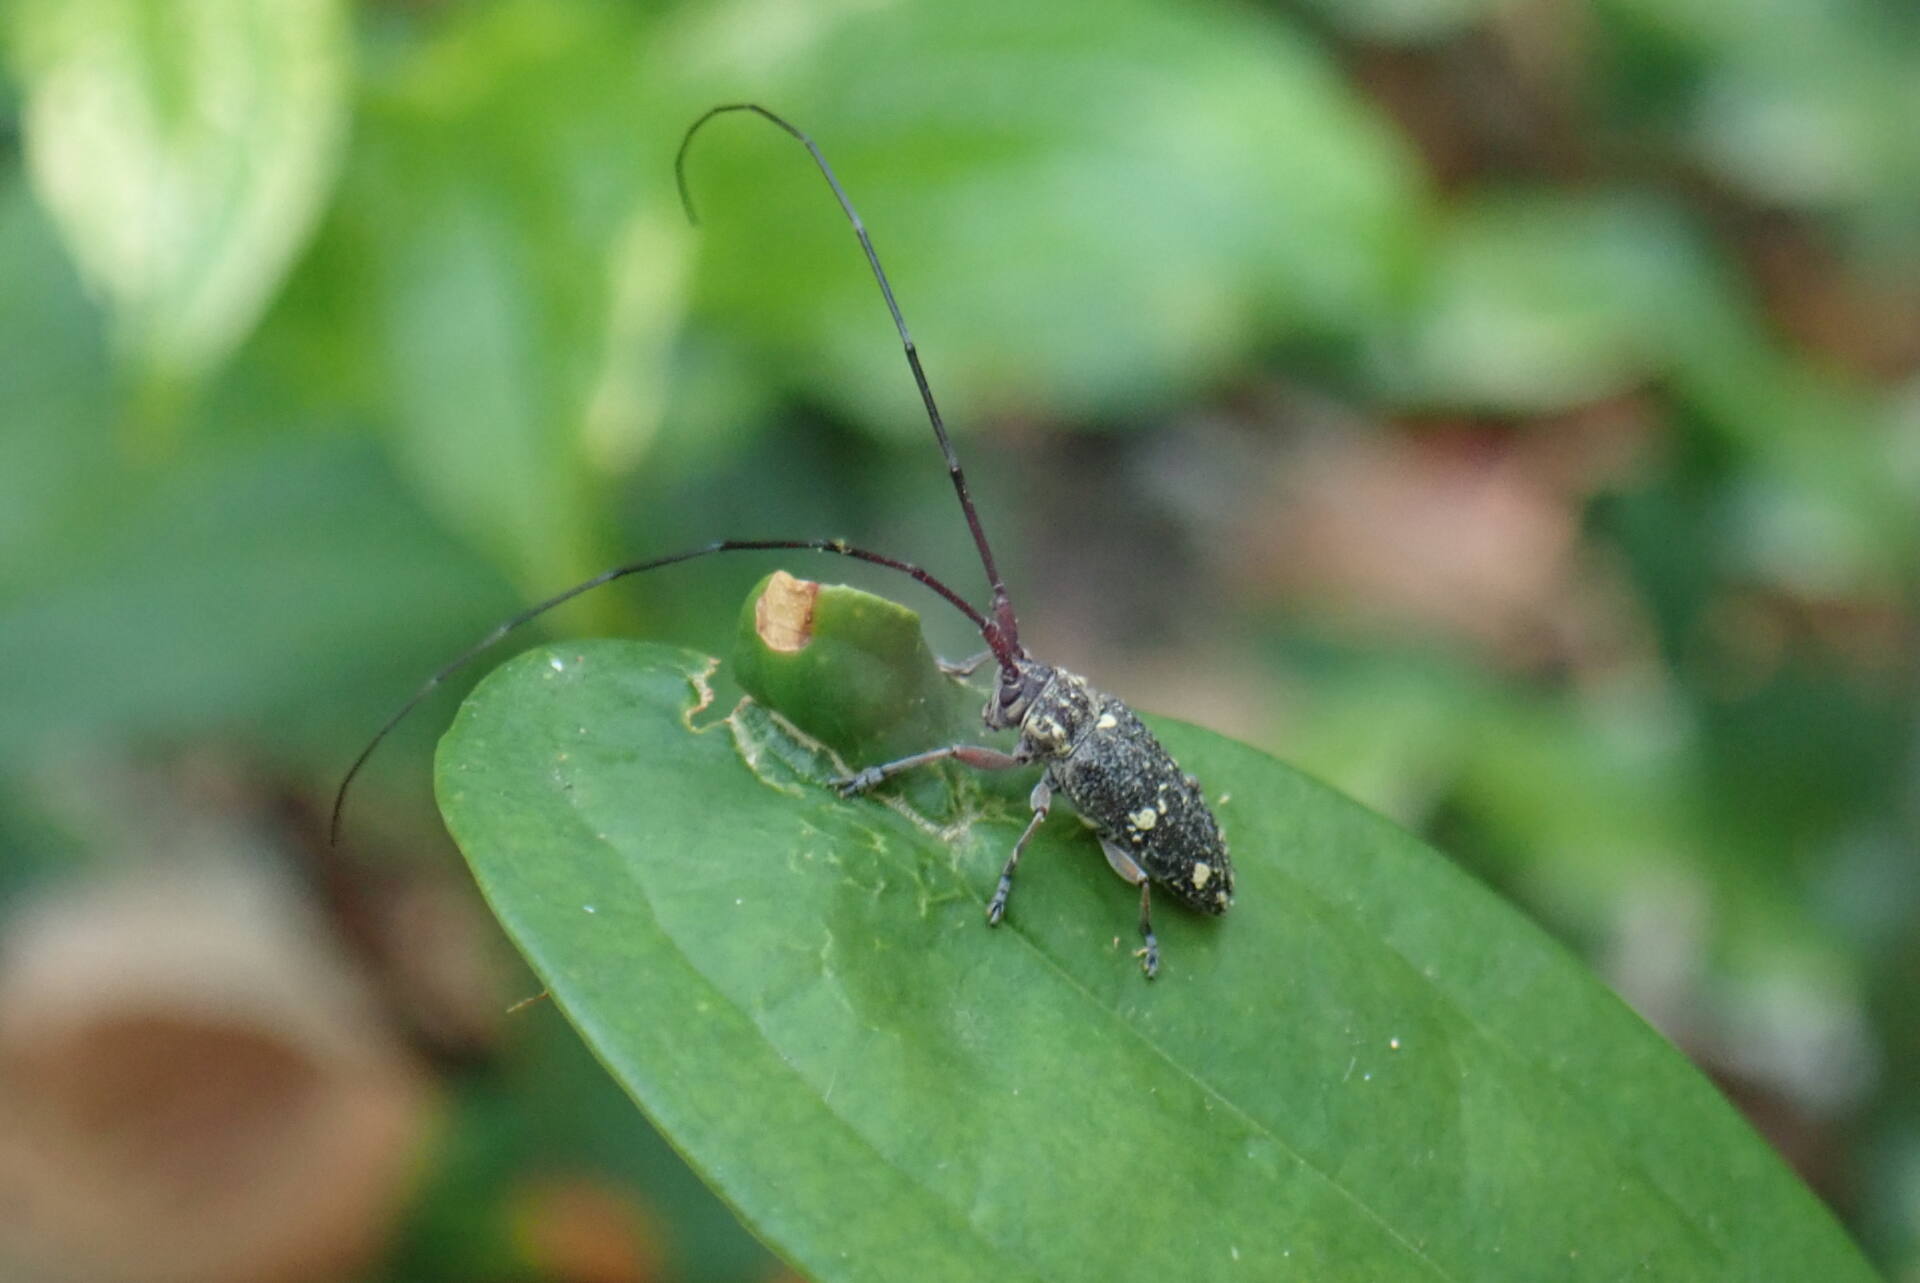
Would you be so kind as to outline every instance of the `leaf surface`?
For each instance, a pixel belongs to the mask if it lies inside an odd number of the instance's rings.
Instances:
[[[1424,200],[1411,160],[1382,115],[1340,77],[1331,58],[1298,28],[1224,7],[1132,0],[1043,4],[983,0],[970,6],[925,6],[909,24],[882,10],[829,5],[795,27],[781,57],[725,39],[726,5],[673,51],[675,81],[690,85],[688,115],[714,102],[713,85],[734,84],[804,127],[828,155],[874,236],[952,422],[964,426],[1049,405],[1057,416],[1135,420],[1238,367],[1272,337],[1355,336],[1394,312]],[[879,433],[908,434],[920,411],[850,232],[803,152],[764,123],[741,119],[712,125],[687,160],[703,226],[697,304],[716,332],[752,343],[749,375],[792,387]]]
[[[14,11],[10,31],[25,92],[25,127],[30,173],[75,258],[108,302],[123,354],[144,378],[191,381],[218,365],[251,330],[310,231],[329,195],[346,126],[350,52],[348,10],[337,0],[29,0]]]
[[[1158,907],[1164,971],[1149,985],[1134,963],[1134,894],[1107,873],[1092,838],[1061,808],[1025,857],[1006,925],[989,931],[981,911],[1022,817],[1007,801],[982,792],[972,822],[934,832],[896,800],[837,798],[828,755],[751,701],[726,714],[701,700],[713,661],[653,644],[601,641],[534,650],[484,681],[443,742],[437,771],[442,810],[506,927],[609,1069],[750,1224],[802,1268],[822,1279],[1536,1279],[1870,1277],[1829,1217],[1694,1069],[1535,927],[1438,856],[1383,820],[1252,749],[1180,723],[1154,722],[1180,761],[1206,781],[1233,846],[1240,901],[1222,920]]]

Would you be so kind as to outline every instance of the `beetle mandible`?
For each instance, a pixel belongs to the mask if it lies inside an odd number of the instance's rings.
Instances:
[[[387,720],[351,764],[334,794],[329,839],[337,845],[348,788],[373,752],[398,723],[443,680],[515,629],[568,600],[615,579],[718,553],[759,550],[812,550],[856,559],[908,574],[959,610],[977,628],[988,650],[971,662],[949,669],[964,676],[991,659],[998,667],[997,682],[982,711],[986,728],[1019,733],[1012,753],[978,745],[949,745],[863,769],[832,782],[843,797],[864,793],[898,772],[950,758],[983,771],[1042,764],[1042,773],[1030,796],[1031,817],[1004,864],[985,914],[991,926],[1003,920],[1020,855],[1050,811],[1055,792],[1064,795],[1094,831],[1111,869],[1140,892],[1141,968],[1150,980],[1159,970],[1159,949],[1151,921],[1151,889],[1157,884],[1189,907],[1218,916],[1233,903],[1233,874],[1227,846],[1197,780],[1186,773],[1124,702],[1095,688],[1080,676],[1034,659],[1020,643],[1016,616],[918,354],[867,229],[817,144],[799,128],[759,103],[728,103],[711,108],[689,126],[675,159],[676,180],[689,221],[697,221],[686,178],[687,150],[705,123],[722,114],[748,111],[777,126],[804,145],[850,222],[888,308],[989,582],[992,600],[986,614],[918,565],[833,540],[722,540],[691,550],[614,567],[507,619],[433,675]]]

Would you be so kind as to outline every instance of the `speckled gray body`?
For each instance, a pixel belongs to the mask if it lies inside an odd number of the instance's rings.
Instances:
[[[1232,904],[1233,876],[1226,843],[1197,781],[1182,771],[1174,759],[1124,702],[1095,688],[1081,676],[1028,659],[1020,660],[1018,678],[1005,674],[982,714],[989,729],[1019,729],[1014,758],[1045,763],[1048,784],[1065,795],[1099,836],[1127,853],[1149,878],[1191,907],[1218,915]],[[1115,871],[1128,876],[1117,861]]]

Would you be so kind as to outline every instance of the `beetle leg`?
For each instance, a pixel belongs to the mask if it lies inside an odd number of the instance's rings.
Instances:
[[[1146,884],[1147,875],[1135,860],[1132,854],[1117,842],[1102,835],[1100,842],[1104,854],[1114,873],[1130,885],[1138,886]]]
[[[998,925],[1004,915],[1006,904],[1010,894],[1012,878],[1025,845],[1050,812],[1052,788],[1044,773],[1030,795],[1030,803],[1033,813],[1024,831],[1015,844],[1001,872],[996,889],[987,909],[988,925]]]
[[[1142,966],[1147,978],[1151,979],[1157,974],[1159,959],[1157,938],[1151,927],[1150,916],[1150,883],[1147,875],[1126,849],[1117,842],[1103,836],[1100,840],[1103,851],[1110,866],[1117,875],[1130,884],[1139,886],[1141,892],[1140,923],[1143,947],[1134,954],[1142,959]]]
[[[894,774],[951,757],[976,769],[989,770],[1007,769],[1027,764],[1022,758],[989,747],[966,745],[953,745],[916,754],[890,762],[867,767],[851,775],[831,780],[833,787],[844,797],[850,797],[870,790]]]
[[[994,652],[990,649],[957,663],[936,659],[937,666],[946,675],[963,678],[972,676],[976,672],[988,661],[994,658]]]

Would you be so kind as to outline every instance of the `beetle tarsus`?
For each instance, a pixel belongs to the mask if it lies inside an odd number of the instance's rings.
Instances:
[[[1002,870],[995,892],[990,901],[986,911],[988,926],[997,926],[1003,919],[1012,884],[1011,861],[1009,867]]]
[[[842,798],[849,798],[863,794],[878,786],[886,777],[885,771],[878,767],[870,766],[848,776],[837,777],[830,781],[831,785]]]

